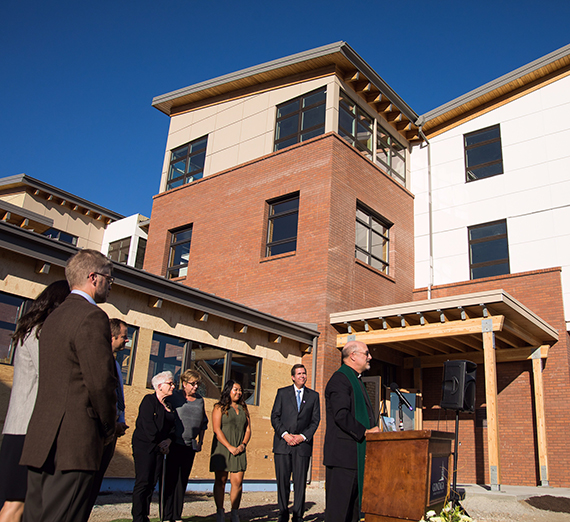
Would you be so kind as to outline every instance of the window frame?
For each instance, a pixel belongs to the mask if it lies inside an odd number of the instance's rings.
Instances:
[[[129,236],[109,243],[108,252],[108,258],[119,263],[127,265],[128,264],[130,248],[131,244],[131,237]],[[121,255],[125,255],[126,253],[126,257],[124,261],[121,260]],[[118,246],[116,250],[113,249]],[[125,245],[124,242],[128,242]]]
[[[471,182],[496,176],[504,173],[504,169],[502,149],[502,141],[500,129],[500,124],[489,126],[463,135],[465,171],[465,178],[466,182]],[[480,149],[494,143],[499,143],[500,158],[493,160],[477,163],[473,165],[469,165],[469,151]],[[469,139],[481,134],[490,132],[495,129],[498,131],[498,136],[469,145],[467,143]],[[478,177],[474,175],[473,170],[482,169],[494,165],[500,165],[500,172],[496,172]]]
[[[192,224],[169,231],[170,236],[170,240],[168,254],[168,263],[166,273],[166,279],[173,279],[187,276],[187,270],[189,266],[189,261],[193,230],[193,224]],[[174,265],[172,264],[176,253],[176,249],[188,243],[188,259],[186,263],[181,263]],[[177,241],[176,239],[177,235],[190,231],[190,238]],[[181,275],[179,273],[176,275],[172,275],[174,271],[179,271],[186,268],[185,274]]]
[[[0,305],[14,306],[16,308],[15,321],[13,322],[4,321],[3,317],[0,317],[0,326],[10,337],[6,352],[7,356],[0,358],[0,364],[9,365],[13,365],[15,349],[15,345],[14,341],[11,337],[15,332],[17,324],[20,319],[27,311],[29,306],[33,300],[6,292],[0,291]],[[8,302],[10,301],[20,301],[19,304]]]
[[[470,280],[473,280],[510,274],[510,256],[508,240],[508,235],[507,220],[503,219],[468,227],[468,242],[469,270]],[[484,244],[493,241],[497,241],[503,239],[506,241],[507,258],[498,258],[488,261],[473,263],[473,253],[472,246]],[[492,227],[500,224],[504,224],[505,233],[486,236],[482,238],[471,239],[471,231],[479,230],[488,227]],[[480,276],[474,277],[474,270],[507,264],[507,272],[503,272],[494,274],[487,274]]]
[[[152,379],[156,374],[167,370],[164,368],[165,362],[161,362],[162,367],[158,372],[157,368],[158,362],[154,362],[154,366],[152,365],[154,356],[157,360],[160,356],[162,342],[155,337],[160,336],[180,343],[179,347],[182,351],[179,364],[173,364],[177,368],[179,365],[179,370],[175,371],[169,370],[173,373],[175,381],[178,381],[181,374],[185,371],[189,357],[189,353],[191,341],[172,335],[157,331],[154,330],[151,343],[157,341],[159,342],[158,355],[152,355],[152,343],[149,358],[149,363],[147,373],[146,389],[152,389]],[[164,354],[161,359],[167,359]],[[167,343],[163,344],[166,348]],[[178,360],[178,354],[175,359]],[[153,366],[154,370],[151,369]]]
[[[131,385],[133,377],[139,335],[140,331],[139,327],[134,326],[127,324],[128,334],[128,340],[127,345],[124,349],[116,353],[116,358],[122,373],[124,385]],[[126,366],[126,371],[123,370],[123,361],[127,356],[128,355],[129,359]],[[129,351],[127,353],[127,347]]]
[[[267,227],[265,251],[265,257],[273,257],[277,255],[294,252],[297,250],[297,244],[299,221],[300,199],[300,192],[295,192],[267,201],[268,209]],[[273,239],[275,231],[275,223],[278,219],[293,215],[297,215],[295,235],[274,241]],[[276,205],[286,203],[297,199],[297,204],[296,208],[289,209],[275,214],[271,214]],[[276,253],[272,253],[272,249],[294,242],[294,248],[290,250],[280,251]]]
[[[42,235],[51,239],[75,246],[77,246],[78,238],[79,237],[59,229],[53,228],[49,228],[42,233]]]
[[[393,224],[378,213],[362,203],[357,201],[355,216],[355,258],[385,275],[390,275],[389,253],[390,249],[390,231]],[[381,259],[376,255],[372,253],[373,238],[375,235],[380,236],[385,242],[385,259]],[[359,224],[367,229],[367,241],[368,248],[367,250],[358,244],[358,226]],[[380,233],[379,231],[374,229],[373,221],[375,222],[386,230],[385,234]],[[366,214],[368,218],[368,223],[359,216],[359,212]],[[383,267],[380,268],[372,264],[372,260],[376,261]],[[367,258],[367,260],[359,258],[359,254]]]
[[[202,178],[204,170],[206,154],[208,142],[208,134],[182,145],[171,150],[171,154],[168,169],[166,190],[168,190],[179,187]],[[200,168],[196,168],[191,171],[188,170],[191,163],[191,159],[203,153],[205,157]],[[179,172],[174,165],[184,162],[184,174],[173,177],[173,172]],[[186,154],[177,157],[177,153],[183,150],[184,148],[188,148]],[[194,150],[193,148],[199,145],[203,140],[204,146]]]
[[[343,90],[341,89],[339,95],[339,103],[338,134],[353,147],[370,160],[374,159],[373,158],[374,136],[375,132],[374,126],[375,118],[371,116]],[[358,137],[358,127],[364,119],[369,121],[369,146],[365,146]],[[342,111],[352,118],[356,134],[354,134],[353,129],[349,130],[342,126]],[[354,108],[351,112],[345,100],[349,100]]]

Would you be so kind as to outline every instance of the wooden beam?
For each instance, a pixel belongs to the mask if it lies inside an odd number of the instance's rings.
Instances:
[[[500,470],[499,439],[499,430],[498,415],[496,357],[494,331],[486,331],[482,333],[483,338],[484,358],[485,385],[486,401],[487,423],[488,461],[491,490],[496,491],[500,490],[501,477]]]
[[[541,486],[549,486],[548,453],[547,449],[545,412],[543,378],[542,373],[543,369],[542,360],[538,355],[532,359],[534,390],[534,398],[536,418],[536,422],[540,476]]]
[[[238,323],[234,323],[234,332],[243,334],[247,333],[248,329],[248,325]]]
[[[503,330],[506,332],[510,333],[523,340],[530,345],[541,345],[543,341],[542,341],[525,330],[511,320],[506,319]]]
[[[197,310],[194,315],[194,319],[199,322],[207,322],[209,317],[209,313]]]
[[[355,82],[361,79],[361,75],[359,71],[355,71],[347,74],[344,78],[345,81],[349,83]]]
[[[148,301],[148,306],[152,308],[160,309],[161,308],[163,303],[163,299],[153,296],[149,296]]]
[[[482,331],[482,323],[483,319],[479,318],[470,320],[428,324],[401,328],[394,328],[387,330],[378,330],[370,332],[361,332],[353,333],[350,340],[354,340],[363,342],[369,345],[399,342],[414,340],[420,340],[428,338],[433,339],[439,337],[450,337],[474,334],[480,334]],[[493,331],[501,331],[503,326],[504,316],[494,316],[491,318]],[[349,334],[337,334],[337,347],[343,347],[349,340]]]

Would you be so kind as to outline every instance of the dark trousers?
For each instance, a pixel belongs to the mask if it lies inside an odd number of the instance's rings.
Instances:
[[[132,495],[132,510],[133,522],[148,522],[150,517],[148,517],[154,489],[156,485],[161,479],[164,456],[161,454],[138,451],[133,447],[133,453],[135,468],[135,482]]]
[[[94,477],[91,494],[89,499],[90,509],[92,509],[95,504],[98,495],[100,491],[104,476],[114,454],[115,449],[117,440],[115,437],[112,442],[105,446],[99,470],[95,472]]]
[[[325,522],[357,522],[360,517],[360,511],[358,487],[358,473],[356,469],[348,469],[337,467],[332,467],[326,466],[326,497]]]
[[[286,522],[289,517],[289,511],[288,507],[290,492],[290,483],[292,475],[294,487],[293,522],[299,522],[303,520],[305,501],[305,493],[308,469],[310,461],[310,457],[300,456],[294,448],[290,454],[274,454],[278,496],[279,522]]]
[[[189,446],[174,443],[170,445],[169,452],[166,462],[165,481],[164,516],[164,520],[181,520],[184,503],[184,498],[189,478],[193,464],[196,452]]]
[[[92,508],[89,503],[89,498],[92,488],[94,471],[44,471],[33,468],[28,468],[28,484],[23,517],[23,522],[87,522]]]

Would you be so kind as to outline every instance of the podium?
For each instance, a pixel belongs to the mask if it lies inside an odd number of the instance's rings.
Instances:
[[[363,488],[362,507],[366,522],[400,522],[404,520],[419,521],[428,510],[440,511],[449,494],[450,478],[452,474],[451,457],[451,444],[455,434],[428,430],[412,430],[410,431],[386,432],[367,435],[366,458]]]

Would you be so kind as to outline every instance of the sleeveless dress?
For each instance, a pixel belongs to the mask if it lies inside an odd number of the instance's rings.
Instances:
[[[236,456],[232,455],[225,446],[218,441],[216,436],[214,435],[212,443],[210,463],[210,472],[217,471],[238,472],[247,470],[247,464],[246,451]],[[235,447],[239,446],[243,442],[248,422],[247,415],[242,407],[238,404],[239,416],[231,406],[226,414],[222,414],[221,428],[223,433],[230,444]]]

